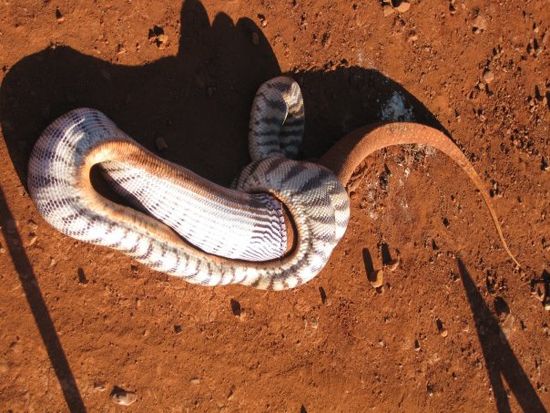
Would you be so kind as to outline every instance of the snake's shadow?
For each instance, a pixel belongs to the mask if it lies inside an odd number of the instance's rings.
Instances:
[[[13,163],[22,182],[26,183],[26,167],[32,146],[46,126],[59,116],[73,108],[85,106],[99,109],[115,121],[119,127],[145,146],[159,153],[154,142],[162,137],[169,148],[159,155],[186,167],[215,182],[228,185],[248,161],[247,144],[248,120],[252,99],[260,83],[281,73],[276,57],[267,40],[254,22],[248,19],[240,19],[235,23],[225,14],[219,13],[210,24],[202,3],[189,0],[182,6],[180,46],[175,56],[165,57],[143,66],[127,66],[114,64],[63,46],[52,47],[26,57],[8,70],[0,91],[0,120],[4,137]],[[380,102],[385,102],[398,93],[413,112],[416,120],[443,129],[426,107],[398,84],[375,70],[331,65],[332,69],[326,69],[289,73],[301,84],[305,99],[306,113],[306,133],[304,151],[305,157],[318,157],[343,135],[356,127],[378,121]],[[144,28],[143,39],[147,39],[149,28]],[[145,47],[157,48],[156,43],[152,42]]]

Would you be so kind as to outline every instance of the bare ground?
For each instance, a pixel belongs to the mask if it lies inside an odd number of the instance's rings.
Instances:
[[[550,405],[550,320],[540,301],[550,262],[550,9],[546,1],[414,0],[403,13],[374,1],[197,1],[143,0],[99,2],[6,0],[0,6],[0,119],[3,139],[0,148],[0,281],[0,407],[2,411],[270,411],[274,412],[437,411],[545,411]],[[102,110],[123,129],[154,151],[156,138],[163,138],[170,149],[158,153],[218,183],[228,184],[248,160],[246,148],[248,113],[254,92],[261,82],[283,71],[298,80],[305,96],[307,123],[304,157],[316,158],[353,128],[384,119],[412,119],[445,130],[469,157],[487,185],[510,246],[524,267],[516,271],[500,245],[487,212],[466,176],[443,155],[418,147],[393,148],[374,155],[357,171],[352,196],[352,219],[346,236],[319,277],[294,291],[269,293],[241,287],[203,288],[151,271],[119,253],[73,241],[50,228],[37,213],[25,189],[26,164],[34,141],[51,120],[74,107],[89,106]],[[383,287],[373,288],[367,275],[393,259],[400,260],[396,269],[386,268]],[[137,399],[129,408],[116,405],[111,398],[113,389],[134,392]]]

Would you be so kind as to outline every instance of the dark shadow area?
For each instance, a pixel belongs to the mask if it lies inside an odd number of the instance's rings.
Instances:
[[[394,263],[396,261],[392,258],[391,253],[389,247],[387,243],[384,242],[380,244],[380,251],[382,259],[382,264],[385,265],[390,265]]]
[[[458,268],[472,312],[478,336],[486,363],[489,377],[499,413],[512,412],[503,379],[505,380],[511,392],[524,412],[547,412],[518,360],[500,327],[498,319],[493,314],[483,299],[470,275],[462,261],[458,260]],[[502,300],[494,304],[498,311],[505,311],[508,307]]]
[[[23,58],[7,72],[0,91],[0,121],[11,158],[22,181],[26,184],[26,168],[32,146],[46,126],[59,116],[76,107],[92,107],[103,111],[123,130],[143,145],[169,160],[180,164],[217,183],[228,185],[249,160],[247,149],[248,120],[253,97],[261,82],[280,74],[279,64],[267,40],[254,22],[244,17],[235,23],[226,15],[220,12],[211,23],[202,4],[195,0],[188,0],[183,5],[181,15],[181,36],[176,56],[162,58],[142,66],[127,66],[114,64],[63,46],[52,47]],[[398,84],[375,70],[345,66],[348,62],[329,62],[326,67],[311,71],[288,73],[300,83],[304,95],[306,111],[306,133],[303,151],[307,158],[318,158],[336,141],[355,128],[380,120],[380,106],[397,93],[413,111],[416,121],[443,129],[422,103]],[[148,36],[164,29],[151,22],[151,27],[143,27],[143,39],[135,39],[145,47],[158,48],[158,42],[147,40]],[[154,144],[161,137],[168,146]]]
[[[319,291],[322,304],[326,304],[327,298],[326,292],[324,288],[323,287],[319,287]]]
[[[15,221],[7,204],[2,190],[0,188],[0,224],[8,249],[31,311],[63,393],[67,406],[71,412],[85,412],[86,410],[73,374],[45,302],[32,267],[23,247],[22,241],[15,225]]]
[[[230,304],[233,315],[238,316],[240,316],[242,311],[240,303],[236,300],[235,299],[231,299],[230,302]]]
[[[377,279],[377,272],[374,267],[374,263],[371,255],[368,249],[363,247],[362,252],[362,256],[366,274],[367,278],[370,283],[376,283]]]

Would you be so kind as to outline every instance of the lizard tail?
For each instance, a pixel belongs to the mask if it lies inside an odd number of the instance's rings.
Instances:
[[[450,138],[440,131],[421,124],[405,122],[395,122],[373,125],[359,129],[349,134],[338,142],[320,159],[320,163],[333,171],[343,185],[347,185],[354,171],[365,158],[377,151],[390,146],[408,144],[422,144],[434,147],[445,154],[458,164],[471,180],[479,191],[490,214],[501,242],[506,252],[516,265],[521,269],[521,266],[507,245],[500,223],[481,179],[471,163],[460,149]]]

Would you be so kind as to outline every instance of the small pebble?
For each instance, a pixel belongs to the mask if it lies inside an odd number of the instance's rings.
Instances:
[[[64,17],[59,9],[60,8],[56,8],[55,14],[57,22],[60,23],[62,23],[64,21]]]
[[[448,332],[447,331],[444,327],[443,323],[440,319],[436,319],[436,325],[439,333],[442,337],[446,337],[448,336]]]
[[[93,390],[96,392],[104,392],[106,389],[106,384],[103,382],[94,382],[93,386]]]
[[[473,20],[472,25],[472,29],[475,34],[479,34],[485,30],[487,29],[487,22],[486,20],[483,16],[479,15]]]
[[[400,262],[398,259],[394,259],[384,265],[384,268],[387,268],[390,272],[394,272],[399,266]]]
[[[36,231],[38,227],[38,226],[32,219],[28,221],[28,224],[30,228],[34,231]]]
[[[201,380],[199,378],[195,377],[190,380],[190,382],[191,384],[196,385],[200,384]]]
[[[411,35],[410,33],[407,39],[408,42],[414,42],[418,40],[418,35],[416,33],[412,32]]]
[[[402,1],[396,8],[396,9],[399,13],[403,13],[407,12],[410,8],[411,4],[407,1]]]
[[[258,14],[258,17],[260,21],[261,27],[266,27],[267,25],[267,21],[264,15],[262,14]]]
[[[395,13],[395,9],[390,5],[389,4],[385,4],[383,7],[383,13],[384,17],[390,16],[391,15]]]
[[[137,401],[137,394],[134,392],[128,391],[116,386],[115,386],[112,391],[110,396],[112,401],[117,404],[124,406],[128,406],[132,404]]]
[[[373,272],[369,278],[369,280],[373,288],[379,288],[383,286],[384,284],[384,275],[383,270],[377,270]]]
[[[227,400],[232,400],[235,396],[235,389],[236,389],[234,385],[232,385],[229,390],[227,397]]]
[[[483,74],[483,78],[484,82],[488,84],[492,83],[495,77],[493,72],[489,70],[486,70]]]
[[[159,46],[160,47],[167,45],[169,39],[168,35],[164,34],[160,34],[157,38],[157,41],[161,43]]]

